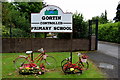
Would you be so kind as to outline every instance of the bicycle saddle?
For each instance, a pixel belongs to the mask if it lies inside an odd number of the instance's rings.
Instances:
[[[34,51],[26,51],[26,54],[30,54]]]

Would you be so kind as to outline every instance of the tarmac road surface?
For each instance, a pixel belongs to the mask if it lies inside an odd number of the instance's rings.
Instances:
[[[118,48],[119,44],[110,43],[106,42],[99,42],[98,46],[99,46],[97,51],[95,51],[88,53],[89,59],[93,61],[96,65],[103,73],[105,75],[109,78],[118,78],[119,75],[118,74],[119,69],[118,66],[120,66],[119,62],[118,64],[118,58],[119,60],[118,55],[118,51],[119,53]]]
[[[105,54],[118,58],[119,54],[118,56],[118,49],[120,45],[115,43],[112,43],[100,41],[98,43],[98,51],[103,52]],[[120,57],[119,56],[119,58],[120,58]]]

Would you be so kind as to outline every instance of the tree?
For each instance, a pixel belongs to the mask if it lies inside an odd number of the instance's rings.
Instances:
[[[101,13],[101,16],[97,16],[93,17],[92,16],[93,24],[95,24],[95,20],[98,19],[99,23],[102,24],[108,23],[107,15],[107,11],[105,9],[105,13]]]
[[[116,18],[115,16],[113,20],[115,20],[115,22],[119,22],[120,20],[120,1],[117,7]]]
[[[80,14],[76,13],[74,14],[73,14],[72,18],[73,16],[73,38],[86,38],[87,36],[88,31],[87,26],[87,24],[84,20],[84,19],[83,15],[79,13]],[[59,33],[58,36],[58,38],[65,39],[70,39],[70,33]]]
[[[9,14],[10,13],[10,9],[9,9],[11,5],[10,3],[5,2],[3,3],[2,4],[2,24],[6,26],[8,26],[10,24],[11,18]]]
[[[45,4],[42,3],[44,2],[14,2],[13,5],[17,8],[15,9],[19,11],[23,14],[24,13],[26,18],[29,19],[30,22],[31,17],[31,13],[39,13],[42,8],[43,8]]]
[[[83,15],[79,13],[75,13],[74,15],[73,13],[73,38],[86,38],[87,36],[88,29],[87,28],[87,24],[84,20],[84,19]]]
[[[3,9],[2,14],[3,14],[2,17],[2,21],[3,25],[6,25],[4,26],[10,28],[10,25],[12,25],[12,31],[13,29],[14,33],[20,31],[22,34],[20,36],[22,35],[22,37],[27,37],[27,34],[29,38],[30,34],[30,27],[31,17],[31,13],[35,13],[33,12],[37,13],[41,11],[40,10],[45,6],[42,5],[45,5],[41,2],[15,2],[11,3],[5,2],[4,4],[3,2],[3,6],[2,9],[3,7],[2,11]],[[15,28],[17,29],[14,29]],[[23,32],[25,33],[22,33]]]

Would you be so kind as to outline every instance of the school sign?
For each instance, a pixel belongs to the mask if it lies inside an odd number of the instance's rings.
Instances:
[[[59,7],[51,5],[50,5],[46,7],[41,10],[40,13],[31,13],[31,32],[63,32],[61,33],[67,32],[72,33],[72,14],[70,13],[63,13],[63,12]]]

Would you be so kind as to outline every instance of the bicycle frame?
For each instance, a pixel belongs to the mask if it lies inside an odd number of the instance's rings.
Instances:
[[[40,52],[40,54],[38,54],[33,58],[35,59],[30,59],[32,58],[31,53],[34,51],[26,51],[27,56],[21,55],[20,54],[17,58],[16,57],[14,61],[13,59],[13,63],[15,64],[16,69],[20,69],[18,68],[22,66],[25,64],[29,64],[33,63],[40,67],[42,63],[43,64],[48,67],[45,67],[49,69],[52,68],[52,70],[54,70],[56,65],[56,62],[55,58],[51,56],[47,56],[49,55],[45,54],[45,50],[44,52],[43,48],[42,48],[37,51],[34,52]],[[54,63],[55,65],[53,65]]]
[[[45,55],[45,53],[41,53],[36,57],[34,57],[36,58],[32,60],[34,61],[31,60],[31,56],[29,55],[28,54],[29,62],[33,62],[37,61],[35,62],[37,63],[42,60],[44,55]]]
[[[37,63],[42,60],[44,55],[45,55],[45,53],[41,53],[36,57],[34,58],[36,59],[31,60],[31,58],[30,53],[27,57],[22,55],[21,55],[16,58],[16,59],[21,57],[26,59],[29,63],[33,63],[33,62]]]

